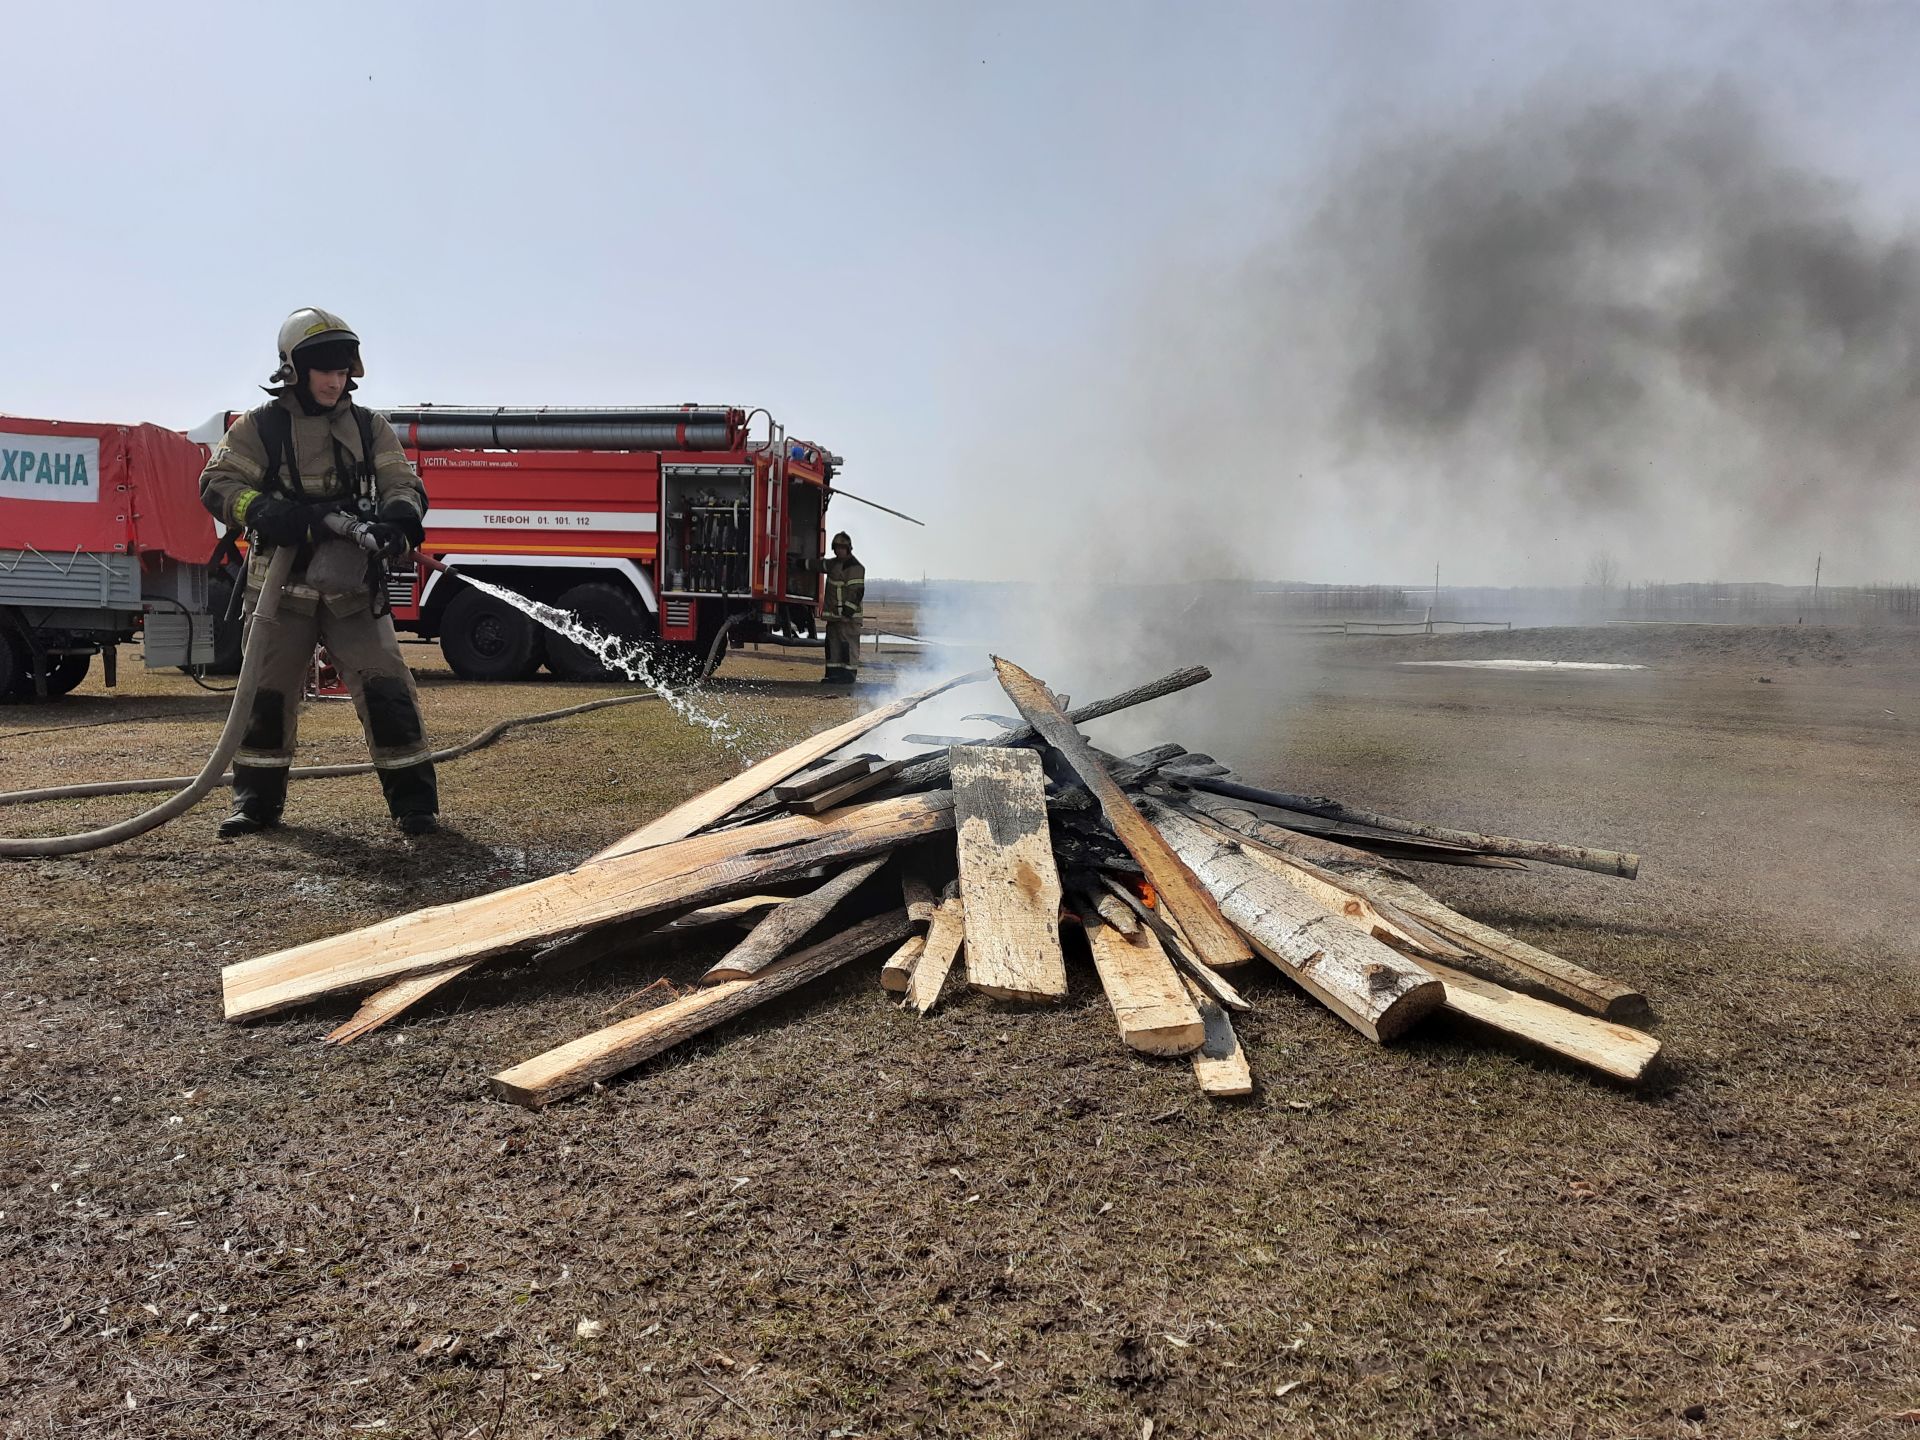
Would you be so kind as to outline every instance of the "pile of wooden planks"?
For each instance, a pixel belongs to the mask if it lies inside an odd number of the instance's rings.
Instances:
[[[343,1044],[379,1027],[474,966],[516,958],[535,972],[648,955],[695,928],[751,925],[693,989],[501,1071],[491,1080],[497,1095],[535,1107],[579,1092],[754,1007],[855,962],[875,963],[882,991],[924,1017],[961,986],[1002,1003],[1057,1004],[1068,998],[1072,963],[1090,963],[1124,1044],[1145,1056],[1187,1057],[1198,1085],[1212,1095],[1250,1094],[1253,1070],[1233,1028],[1248,976],[1276,971],[1373,1043],[1388,1043],[1439,1012],[1626,1082],[1642,1077],[1660,1042],[1622,1022],[1647,1008],[1640,993],[1457,913],[1422,891],[1393,860],[1508,867],[1541,861],[1631,878],[1638,856],[1433,826],[1239,782],[1220,762],[1168,743],[1123,759],[1096,750],[1078,726],[1207,680],[1195,667],[1074,711],[1019,665],[996,658],[994,674],[1016,711],[996,738],[886,763],[853,749],[864,735],[941,691],[989,677],[971,674],[865,714],[770,757],[560,874],[235,964],[223,971],[226,1018],[243,1021],[330,997],[364,995],[359,1011],[328,1037]]]

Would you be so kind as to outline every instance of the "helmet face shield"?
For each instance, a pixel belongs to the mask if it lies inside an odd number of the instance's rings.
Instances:
[[[364,367],[360,357],[358,336],[339,315],[313,307],[305,307],[290,314],[280,326],[277,345],[280,363],[270,383],[277,385],[295,384],[300,369],[348,369],[351,377],[356,379],[364,376]]]

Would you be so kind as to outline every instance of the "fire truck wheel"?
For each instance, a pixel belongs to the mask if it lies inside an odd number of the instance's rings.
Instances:
[[[477,590],[466,589],[449,603],[440,625],[440,645],[452,670],[463,679],[479,681],[506,681],[527,679],[538,669],[544,657],[544,643],[538,626],[520,611]]]
[[[605,634],[629,641],[645,641],[655,632],[652,620],[631,593],[614,584],[600,582],[577,585],[558,596],[558,607],[576,613],[590,627]],[[548,645],[548,664],[555,674],[570,681],[600,682],[630,678],[607,667],[592,652],[574,642],[555,636]]]

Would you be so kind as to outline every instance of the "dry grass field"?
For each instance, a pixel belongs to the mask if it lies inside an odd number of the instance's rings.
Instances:
[[[1638,1093],[1439,1024],[1379,1049],[1273,976],[1246,981],[1257,1008],[1240,1026],[1260,1087],[1248,1102],[1208,1102],[1184,1068],[1125,1052],[1083,956],[1068,1005],[1026,1014],[956,990],[925,1022],[885,1004],[869,967],[854,967],[575,1101],[533,1114],[488,1099],[488,1073],[605,1022],[657,975],[690,983],[725,941],[652,947],[555,981],[485,970],[352,1048],[321,1048],[343,1005],[233,1028],[219,1018],[222,963],[562,868],[740,764],[651,701],[520,732],[442,772],[446,832],[415,842],[391,832],[369,777],[297,787],[285,830],[248,842],[217,842],[218,802],[113,852],[0,868],[0,1435],[159,1437],[1081,1436],[1892,1437],[1920,1398],[1920,1272],[1914,1156],[1920,1144],[1920,665],[1910,645],[1833,633],[1660,631],[1326,642],[1258,721],[1211,745],[1243,775],[1437,821],[1643,851],[1639,883],[1568,872],[1418,869],[1441,899],[1649,992],[1667,1055]],[[135,669],[123,690],[0,712],[0,788],[193,771],[216,731],[222,699]],[[861,702],[813,683],[818,660],[736,655],[710,692],[762,753],[855,712]],[[444,743],[504,717],[607,693],[555,684],[464,686],[418,648],[428,725]],[[1498,654],[1646,660],[1645,672],[1550,674],[1407,668],[1400,659]],[[0,813],[6,832],[68,830],[130,812],[138,801],[106,799]],[[349,707],[318,704],[303,721],[303,761],[362,755]]]

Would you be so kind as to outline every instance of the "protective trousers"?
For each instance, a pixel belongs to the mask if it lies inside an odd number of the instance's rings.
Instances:
[[[858,619],[830,619],[826,622],[825,639],[825,663],[830,668],[841,668],[851,671],[858,668],[858,644],[862,631],[862,621]]]
[[[276,819],[282,811],[297,738],[298,717],[316,644],[325,644],[349,689],[391,814],[395,817],[437,814],[437,785],[411,674],[399,651],[391,619],[364,606],[337,614],[323,598],[311,608],[284,600],[274,626],[260,626],[252,641],[265,647],[260,659],[259,682],[245,735],[234,761],[234,808],[260,819]]]

